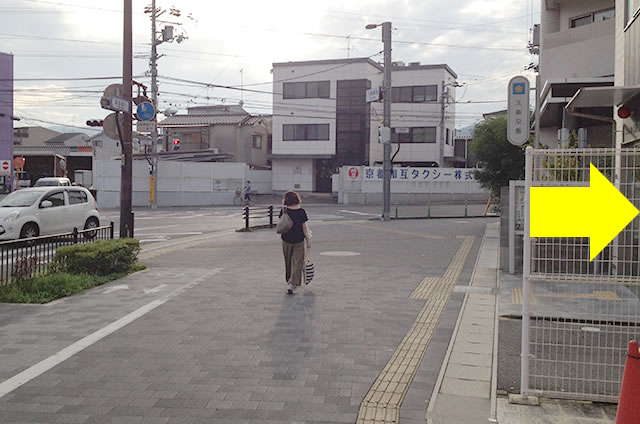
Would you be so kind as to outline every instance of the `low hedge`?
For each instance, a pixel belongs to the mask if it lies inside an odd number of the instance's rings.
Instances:
[[[31,279],[25,279],[13,284],[4,286],[0,286],[0,303],[47,303],[60,298],[73,295],[123,277],[129,273],[141,270],[147,267],[141,264],[134,264],[127,273],[119,273],[102,276],[98,276],[94,274],[73,274],[58,272],[41,275],[35,277]]]
[[[53,259],[52,267],[52,271],[73,274],[87,274],[103,276],[121,273],[128,273],[136,263],[140,248],[139,241],[135,239],[127,238],[122,239],[104,240],[99,240],[91,243],[66,246],[58,248]]]

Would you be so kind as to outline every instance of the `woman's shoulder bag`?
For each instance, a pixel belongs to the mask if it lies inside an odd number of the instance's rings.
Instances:
[[[288,214],[287,208],[286,207],[282,209],[282,214],[276,226],[276,231],[278,234],[282,234],[286,233],[291,230],[293,226],[293,222],[291,218]]]

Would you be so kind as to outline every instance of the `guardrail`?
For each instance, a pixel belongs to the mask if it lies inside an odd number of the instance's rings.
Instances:
[[[76,227],[72,232],[32,238],[0,242],[0,286],[9,284],[13,281],[21,279],[27,279],[46,272],[58,248],[64,246],[76,244],[90,243],[96,240],[114,239],[114,224],[112,221],[109,226],[105,226],[79,231]]]
[[[273,228],[275,226],[274,221],[274,208],[272,205],[267,207],[252,207],[246,206],[243,210],[243,218],[245,222],[245,230],[249,230],[251,228],[251,224],[252,220],[263,219],[268,219],[268,224],[262,223],[257,225],[253,225],[253,227],[265,227],[268,225],[269,228]]]

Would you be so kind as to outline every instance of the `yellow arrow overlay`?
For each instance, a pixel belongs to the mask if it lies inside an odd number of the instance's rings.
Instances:
[[[530,187],[530,237],[590,237],[590,260],[592,261],[640,212],[594,165],[590,163],[590,187]]]

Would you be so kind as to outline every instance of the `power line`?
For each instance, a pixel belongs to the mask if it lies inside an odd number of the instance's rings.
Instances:
[[[319,71],[293,77],[283,79],[260,83],[245,84],[244,87],[250,86],[254,86],[272,84],[294,80],[327,72],[347,66],[352,64],[352,62],[349,62],[339,65]],[[365,58],[370,59],[373,57],[380,55],[382,51],[376,53]]]
[[[0,81],[6,81],[25,82],[29,81],[31,82],[36,81],[40,82],[45,81],[79,81],[102,80],[113,80],[122,79],[122,76],[107,77],[101,76],[103,77],[59,77],[37,78],[0,78]],[[143,74],[138,76],[134,76],[134,78],[140,78],[145,76]]]

